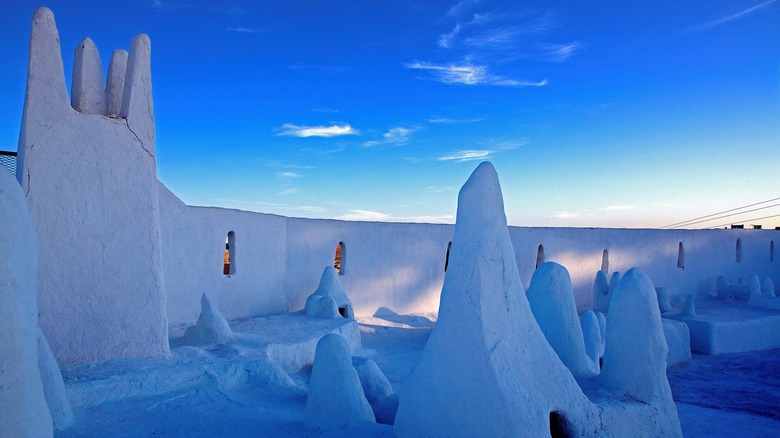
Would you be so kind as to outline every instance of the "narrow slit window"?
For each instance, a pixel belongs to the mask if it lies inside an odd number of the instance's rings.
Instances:
[[[741,239],[737,239],[736,244],[736,261],[737,263],[741,263],[742,259],[742,244]]]
[[[536,260],[536,264],[535,268],[538,268],[541,264],[545,263],[546,259],[543,245],[541,243],[538,247]]]
[[[224,254],[223,275],[230,276],[235,274],[235,234],[232,230],[227,235]]]
[[[601,271],[607,274],[609,270],[609,254],[608,249],[604,249],[602,255],[602,260]]]
[[[447,246],[447,248],[445,258],[444,270],[445,274],[447,272],[449,259],[451,247],[452,245],[452,241],[450,241]]]
[[[677,268],[682,269],[684,269],[684,247],[683,242],[679,242],[678,245],[678,253],[677,264]]]
[[[774,258],[775,248],[774,241],[770,241],[770,249],[769,258],[770,262],[773,262],[775,257]]]
[[[339,275],[344,275],[345,253],[345,246],[344,242],[339,242],[336,248],[334,262],[334,267]]]

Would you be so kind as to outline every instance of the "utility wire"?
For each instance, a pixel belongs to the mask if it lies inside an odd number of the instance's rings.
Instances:
[[[744,221],[745,222],[749,222],[754,221],[771,218],[778,217],[780,217],[780,214],[775,214],[777,215],[772,215],[763,217],[755,218]],[[720,225],[709,227],[710,228],[719,228],[725,226],[730,225],[730,223],[726,223]]]
[[[662,227],[659,229],[674,228],[685,225],[692,225],[688,222],[700,221],[695,223],[704,222],[700,219],[711,218],[708,220],[714,220],[719,218],[712,218],[710,217],[714,216],[732,212],[746,208],[771,202],[775,201],[780,200],[780,197],[779,197],[752,204],[732,209],[722,211],[699,217],[676,223]],[[740,214],[746,212],[741,212],[739,213],[734,213],[733,215]],[[732,215],[726,215],[721,217],[727,217]],[[754,209],[749,211],[755,211]]]
[[[691,222],[684,225],[684,226],[688,226],[693,225],[704,222],[710,222],[710,221],[722,219],[739,215],[750,212],[762,210],[774,207],[780,206],[780,203],[771,205],[743,211],[737,213],[733,213],[720,216],[713,217],[695,222]]]

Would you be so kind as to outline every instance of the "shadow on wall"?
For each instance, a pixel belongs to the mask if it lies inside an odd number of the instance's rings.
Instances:
[[[715,280],[718,275],[745,279],[751,275],[775,277],[780,270],[780,263],[775,263],[774,242],[768,234],[737,237],[724,230],[667,232],[656,230],[595,230],[510,228],[519,268],[526,288],[535,268],[545,261],[556,261],[570,271],[579,312],[592,306],[592,287],[596,272],[600,270],[607,274],[611,271],[624,272],[632,267],[638,267],[647,273],[656,285],[669,288],[672,294],[704,293],[715,294]],[[577,242],[577,233],[583,231],[595,234],[602,232],[603,236],[591,237],[589,242]],[[636,239],[623,238],[630,246],[613,237],[621,232],[638,234]],[[606,241],[611,242],[610,247],[599,249],[598,244]],[[749,242],[750,252],[746,253],[745,242]],[[535,263],[530,249],[536,249]],[[543,242],[535,246],[528,244],[534,241]],[[568,233],[572,236],[561,235]]]

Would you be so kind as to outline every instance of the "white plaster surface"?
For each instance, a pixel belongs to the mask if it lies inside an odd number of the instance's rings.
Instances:
[[[38,243],[21,189],[11,173],[4,168],[0,168],[0,222],[4,229],[0,236],[0,437],[41,437],[52,436],[52,419],[47,406],[39,369],[36,288]],[[47,10],[37,10],[35,20],[47,20],[51,13]]]
[[[233,333],[228,323],[205,292],[201,298],[201,312],[196,324],[191,326],[186,329],[183,338],[185,344],[192,345],[225,344],[233,338]]]
[[[53,354],[43,333],[39,327],[37,337],[39,368],[45,396],[48,408],[52,418],[53,424],[55,430],[63,430],[68,428],[74,421],[74,417],[70,401],[69,401],[59,366]]]
[[[656,405],[663,422],[657,425],[664,436],[682,436],[678,415],[666,375],[668,349],[664,335],[655,289],[650,278],[637,268],[631,268],[621,279],[610,302],[609,323],[607,327],[606,346],[600,380],[606,389],[619,393],[623,393],[646,403]]]
[[[308,427],[320,431],[326,431],[352,428],[360,425],[365,422],[375,422],[375,416],[364,394],[358,375],[353,366],[349,345],[343,338],[334,334],[329,334],[322,337],[318,343],[314,362],[305,411],[305,423]]]
[[[312,316],[326,318],[334,318],[343,317],[349,319],[354,319],[354,313],[352,304],[342,286],[336,269],[332,266],[326,266],[323,272],[317,289],[307,298],[304,310],[307,315]],[[344,309],[344,315],[341,314],[339,309]]]
[[[102,72],[102,66],[97,48],[92,40],[87,37],[82,40],[75,49],[71,89],[71,105],[76,111],[86,114],[98,114],[102,115],[106,113],[106,102]]]
[[[557,410],[581,433],[599,428],[594,421],[595,406],[590,404],[569,372],[546,341],[531,312],[517,268],[507,229],[500,186],[494,167],[484,162],[474,172],[459,193],[456,228],[451,250],[449,267],[442,291],[439,318],[423,351],[421,358],[401,393],[394,429],[396,436],[542,436],[550,433],[549,413]]]
[[[780,313],[776,310],[748,305],[747,301],[737,299],[725,301],[715,297],[700,297],[696,299],[696,315],[686,315],[684,311],[667,313],[663,317],[678,320],[686,323],[690,333],[690,348],[694,352],[712,355],[753,351],[780,348],[780,331],[776,328],[780,326]]]
[[[584,340],[585,349],[588,356],[595,365],[598,371],[600,372],[599,360],[603,355],[605,347],[605,340],[602,336],[599,320],[596,314],[591,310],[586,310],[579,318]]]
[[[339,279],[353,304],[355,316],[373,315],[382,306],[400,314],[433,312],[438,308],[439,296],[445,275],[444,264],[447,246],[453,235],[453,225],[352,222],[293,218],[227,209],[187,206],[160,182],[159,188],[165,276],[167,289],[168,315],[172,323],[192,323],[198,317],[200,293],[208,291],[228,319],[290,311],[302,308],[308,295],[318,286],[323,266],[332,265],[336,246],[341,241],[346,243],[345,272]],[[570,274],[578,313],[592,307],[594,273],[601,265],[603,248],[610,248],[610,269],[625,270],[638,265],[673,297],[689,293],[716,294],[715,273],[726,272],[735,277],[749,272],[774,278],[780,277],[780,262],[770,263],[764,252],[772,237],[757,230],[664,230],[541,228],[509,227],[509,232],[522,281],[531,281],[538,244],[543,242],[547,259],[565,266]],[[221,274],[225,235],[234,230],[241,251],[239,272],[228,279]],[[680,269],[676,266],[677,244],[682,239],[686,239],[686,268]],[[733,263],[733,241],[739,234],[743,241],[743,263]],[[618,284],[619,272],[613,272],[613,288]],[[753,266],[746,268],[747,258]]]
[[[127,51],[120,49],[116,49],[112,54],[108,69],[107,76],[105,93],[106,99],[106,114],[110,117],[116,117],[121,113],[122,101],[124,93],[124,83],[126,74],[128,55]]]
[[[690,361],[692,358],[690,342],[690,333],[687,324],[666,318],[662,318],[662,325],[664,336],[668,348],[667,359],[667,368],[672,367]]]
[[[19,178],[22,185],[36,232],[41,242],[38,283],[40,323],[58,362],[70,363],[124,356],[147,357],[168,354],[165,292],[160,255],[160,241],[154,144],[154,123],[151,102],[150,63],[148,37],[135,38],[128,65],[129,85],[124,88],[124,98],[130,102],[127,119],[111,119],[101,115],[75,112],[68,103],[57,29],[51,11],[38,9],[32,25],[26,98],[19,144]],[[84,63],[95,61],[85,53]]]
[[[533,274],[529,288],[526,294],[532,312],[547,341],[555,351],[563,363],[572,373],[576,377],[591,377],[599,374],[598,361],[587,355],[581,324],[577,314],[571,282],[568,272],[563,266],[554,262],[547,262],[540,265]],[[598,338],[599,345],[602,340]]]

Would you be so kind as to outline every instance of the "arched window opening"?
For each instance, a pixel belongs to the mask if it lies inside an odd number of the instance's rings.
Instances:
[[[678,247],[678,249],[677,268],[682,269],[684,269],[684,249],[683,242],[679,242]]]
[[[236,270],[235,265],[236,261],[235,256],[235,234],[232,230],[227,235],[226,239],[223,268],[223,275],[228,276],[234,275]]]
[[[608,249],[604,249],[602,255],[602,260],[601,271],[605,273],[606,274],[608,274],[609,268],[609,254]]]
[[[444,272],[446,273],[447,271],[450,253],[451,248],[452,244],[452,241],[450,241],[447,246],[446,254],[445,257]]]
[[[345,255],[346,257],[345,250],[345,246],[344,242],[339,242],[336,248],[335,256],[334,261],[334,267],[339,275],[344,275]]]
[[[770,262],[773,262],[775,257],[774,256],[775,248],[774,241],[770,241],[770,251],[769,258]]]
[[[736,261],[737,263],[741,263],[742,259],[742,244],[741,239],[737,239],[736,244]]]
[[[541,244],[538,246],[535,269],[536,268],[537,268],[546,261],[545,258],[544,248]]]
[[[549,413],[550,434],[551,438],[568,438],[577,435],[573,432],[572,427],[563,415],[558,412],[554,411]]]

